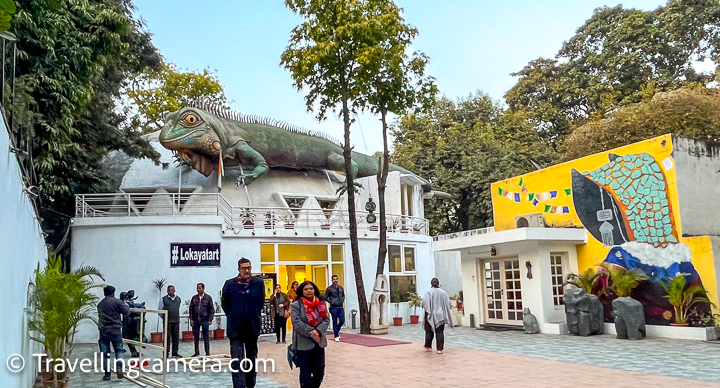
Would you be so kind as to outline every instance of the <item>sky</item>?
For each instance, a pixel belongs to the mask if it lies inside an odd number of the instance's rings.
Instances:
[[[302,22],[301,18],[291,13],[280,0],[135,0],[136,14],[146,21],[148,30],[154,35],[153,41],[167,61],[174,63],[182,70],[196,71],[205,68],[216,70],[232,108],[242,113],[269,117],[310,129],[322,131],[337,139],[343,138],[342,121],[332,117],[319,124],[314,113],[307,112],[304,92],[295,89],[289,72],[279,66],[280,56],[286,47],[292,28]],[[517,80],[509,74],[521,70],[529,61],[542,57],[553,57],[561,47],[592,14],[595,8],[619,4],[605,0],[514,0],[510,1],[460,0],[395,0],[403,10],[405,20],[418,28],[419,32],[412,49],[419,50],[431,57],[427,72],[436,78],[440,92],[451,99],[459,98],[481,91],[499,101]],[[372,153],[382,149],[381,125],[378,118],[370,114],[360,114],[352,129],[352,142],[357,152]],[[658,0],[628,0],[621,3],[626,7],[651,10],[666,3]]]

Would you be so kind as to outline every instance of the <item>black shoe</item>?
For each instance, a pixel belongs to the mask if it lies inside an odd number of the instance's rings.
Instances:
[[[206,353],[206,357],[209,357],[210,355],[210,353]]]
[[[195,353],[190,357],[198,357],[200,354],[196,352],[197,353]]]
[[[131,357],[135,358],[139,357],[139,353],[137,352],[132,352],[131,355]]]
[[[105,381],[109,381],[111,380],[111,376],[109,375],[105,375],[104,377],[103,375],[103,380]]]
[[[173,357],[178,358],[183,358],[183,356],[179,354],[174,354]]]
[[[118,379],[122,379],[124,378],[124,374],[122,370],[118,370],[117,373],[117,377]]]

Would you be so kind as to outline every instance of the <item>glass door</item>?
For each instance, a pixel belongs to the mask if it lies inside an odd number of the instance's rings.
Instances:
[[[485,310],[486,323],[522,325],[522,300],[520,276],[519,260],[515,258],[509,259],[495,259],[482,262],[484,284]]]

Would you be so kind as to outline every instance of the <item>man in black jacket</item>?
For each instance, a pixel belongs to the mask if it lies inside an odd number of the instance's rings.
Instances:
[[[323,299],[330,304],[330,311],[332,318],[332,323],[334,335],[334,340],[339,343],[340,339],[340,330],[345,321],[344,304],[345,296],[343,287],[339,285],[338,275],[332,275],[332,284],[327,288]]]
[[[175,295],[175,287],[172,285],[168,285],[167,290],[167,295],[162,298],[159,303],[158,310],[167,310],[168,329],[166,334],[168,337],[168,342],[172,343],[172,357],[183,358],[178,352],[179,344],[179,333],[181,297]],[[170,344],[168,344],[168,358],[170,358]],[[160,315],[163,320],[165,319],[165,315]]]
[[[201,328],[206,356],[210,356],[209,329],[209,324],[213,321],[215,312],[212,297],[205,293],[205,287],[204,283],[197,283],[197,290],[198,294],[192,297],[189,309],[189,315],[190,323],[193,329],[195,352],[192,357],[199,357],[199,342],[200,330]]]
[[[114,296],[115,290],[113,286],[108,285],[104,289],[104,299],[98,303],[99,343],[100,350],[104,355],[106,361],[104,367],[104,375],[103,380],[108,381],[111,379],[110,359],[110,345],[112,345],[115,355],[115,366],[118,379],[123,379],[123,371],[124,365],[122,361],[124,358],[124,353],[122,335],[122,325],[121,316],[128,320],[130,311],[127,305]]]
[[[238,263],[238,276],[227,280],[223,286],[221,300],[223,309],[227,317],[227,334],[230,341],[231,356],[234,360],[231,365],[233,384],[233,388],[254,388],[256,381],[255,361],[257,356],[257,343],[261,328],[261,313],[265,297],[263,280],[252,276],[252,269],[250,260],[242,257]],[[246,373],[241,370],[240,363],[244,358],[251,361],[252,369]],[[250,364],[244,363],[243,368],[247,369]]]

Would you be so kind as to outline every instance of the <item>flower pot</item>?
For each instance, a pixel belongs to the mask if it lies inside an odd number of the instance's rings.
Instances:
[[[190,342],[194,341],[193,331],[183,331],[182,334],[182,341],[185,342]]]
[[[370,231],[379,231],[379,226],[375,225],[371,225],[369,228]]]
[[[213,338],[216,340],[221,340],[225,338],[225,330],[223,329],[215,329],[213,332]]]
[[[393,320],[394,326],[402,326],[403,320],[403,318],[401,317],[394,317]]]
[[[285,229],[294,229],[295,227],[295,225],[293,224],[285,224],[284,227],[285,225]]]
[[[254,222],[252,221],[245,221],[243,224],[243,228],[247,230],[250,229],[254,229]]]
[[[321,230],[330,230],[330,225],[328,224],[326,225],[321,225]]]
[[[154,332],[152,333],[151,334],[151,343],[162,343],[163,341],[163,333],[161,332]]]
[[[410,323],[413,324],[418,324],[419,320],[419,316],[417,315],[410,315]]]

